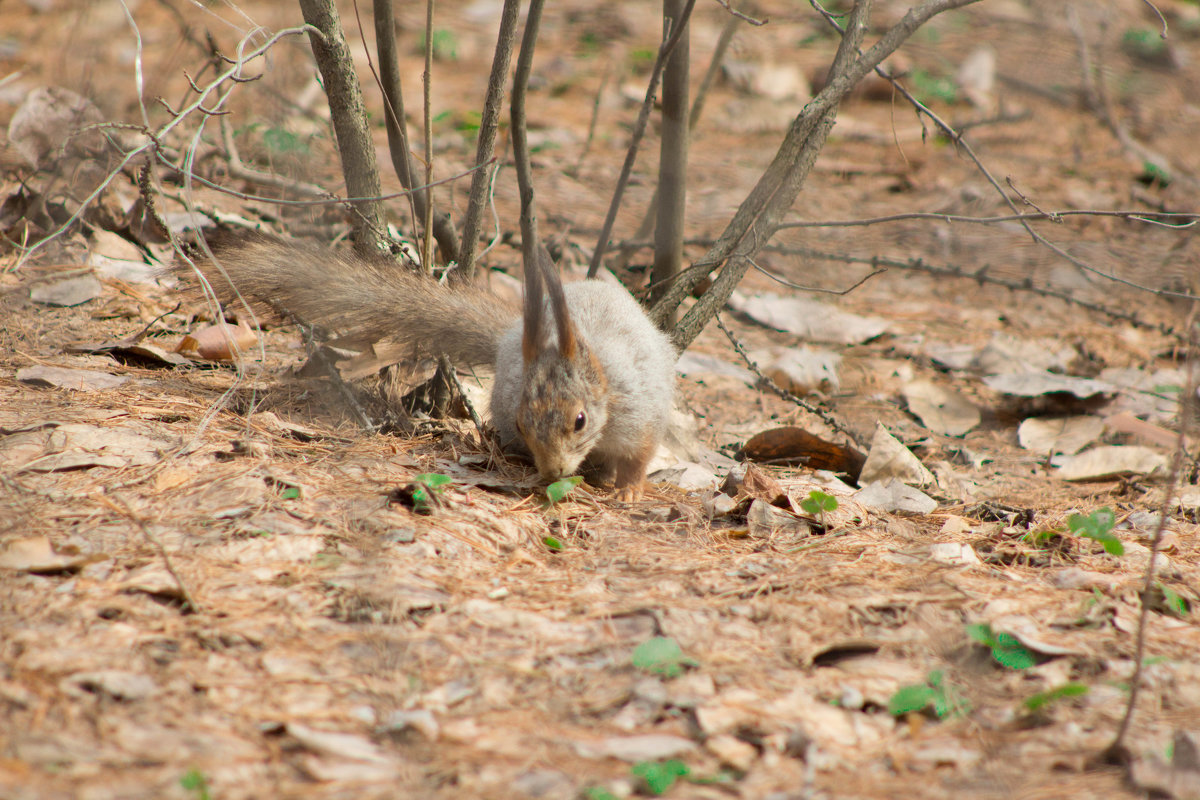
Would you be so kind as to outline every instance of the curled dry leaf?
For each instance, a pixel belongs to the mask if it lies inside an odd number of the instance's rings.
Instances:
[[[244,353],[257,342],[257,334],[242,321],[235,326],[222,322],[214,325],[210,325],[184,337],[176,348],[176,352],[182,354],[206,360],[231,361]]]
[[[751,438],[743,448],[742,455],[747,459],[766,464],[779,464],[802,465],[815,470],[826,470],[847,475],[852,481],[857,481],[867,458],[856,450],[829,442],[796,427],[781,427],[760,433]]]

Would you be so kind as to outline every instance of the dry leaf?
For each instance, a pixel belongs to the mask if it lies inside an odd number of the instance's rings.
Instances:
[[[233,360],[244,355],[257,341],[257,334],[243,321],[239,321],[235,327],[224,322],[207,326],[183,338],[175,350],[178,353],[207,360],[219,360],[224,361]]]
[[[904,395],[910,409],[928,429],[936,433],[952,436],[963,436],[979,424],[981,418],[979,410],[968,400],[958,393],[928,381],[916,381],[905,384]]]

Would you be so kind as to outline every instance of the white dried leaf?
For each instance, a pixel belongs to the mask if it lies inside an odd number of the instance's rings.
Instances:
[[[979,410],[961,394],[929,381],[915,381],[906,384],[903,391],[910,410],[917,416],[928,429],[936,433],[951,436],[963,436],[979,424],[981,417]]]
[[[1104,421],[1098,416],[1076,416],[1061,418],[1029,418],[1024,420],[1018,428],[1018,441],[1023,448],[1041,454],[1075,454],[1101,436],[1104,430]]]

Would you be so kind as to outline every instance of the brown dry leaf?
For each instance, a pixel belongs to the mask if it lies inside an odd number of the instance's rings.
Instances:
[[[232,326],[224,322],[204,327],[197,331],[184,337],[175,349],[176,353],[207,360],[231,361],[245,355],[258,340],[257,335],[244,321],[239,321],[237,325]]]
[[[830,442],[796,427],[782,427],[759,433],[746,442],[742,454],[745,458],[765,464],[791,464],[802,465],[814,470],[826,470],[847,475],[852,481],[857,481],[866,458],[855,449]]]
[[[38,574],[46,574],[77,570],[90,563],[106,559],[108,556],[98,553],[82,554],[77,551],[71,552],[57,552],[47,536],[38,536],[13,540],[0,552],[0,569],[7,569]]]

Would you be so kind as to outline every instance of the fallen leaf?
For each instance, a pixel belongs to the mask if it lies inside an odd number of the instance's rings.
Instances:
[[[239,322],[235,327],[222,322],[204,327],[182,339],[175,352],[207,360],[231,361],[244,355],[258,341],[256,333],[244,322]]]
[[[1084,400],[1095,395],[1117,392],[1117,387],[1107,381],[1062,375],[1041,371],[1026,372],[992,375],[983,378],[983,383],[994,390],[1010,395],[1028,397],[1057,393],[1067,393]]]
[[[858,344],[880,336],[888,330],[889,324],[886,320],[859,316],[808,298],[788,297],[767,293],[747,297],[736,292],[729,300],[730,306],[765,326],[778,330],[801,335],[808,341],[827,342],[839,344]]]
[[[77,570],[90,563],[108,558],[101,554],[60,553],[56,551],[46,535],[13,540],[0,552],[0,569],[9,569],[36,574],[49,574]]]
[[[97,297],[102,293],[102,286],[99,280],[91,274],[52,283],[35,286],[30,293],[30,298],[33,302],[60,307],[70,307],[80,305]]]
[[[951,436],[963,436],[979,424],[981,417],[979,410],[968,400],[958,393],[929,381],[916,381],[906,384],[903,391],[910,410],[917,416],[928,429],[936,433]]]
[[[935,484],[935,478],[913,453],[891,434],[881,423],[877,423],[870,450],[864,463],[859,478],[860,483],[869,483],[892,479],[919,486]]]
[[[1039,454],[1074,454],[1095,441],[1103,432],[1105,423],[1101,418],[1094,416],[1077,416],[1057,418],[1041,418],[1033,417],[1024,420],[1018,428],[1018,441],[1023,448]]]
[[[61,388],[79,391],[94,391],[114,388],[128,382],[129,378],[100,371],[38,365],[20,369],[16,373],[17,380],[36,386]]]
[[[378,746],[365,737],[354,734],[316,730],[299,723],[291,722],[286,725],[286,731],[309,750],[319,754],[338,757],[362,762],[384,764],[392,763],[392,759]]]
[[[696,750],[696,744],[691,740],[676,736],[664,734],[649,734],[634,736],[605,738],[595,749],[596,756],[609,757],[632,763],[647,761],[655,761],[678,757]]]
[[[76,673],[63,679],[60,685],[64,692],[78,697],[87,694],[105,694],[115,699],[128,701],[144,699],[157,694],[160,688],[148,674],[112,669]]]
[[[847,475],[852,481],[857,481],[867,458],[855,449],[829,442],[796,427],[781,427],[759,433],[746,442],[741,454],[744,458],[764,464],[787,465],[802,465],[814,470],[826,470]]]
[[[851,499],[874,510],[889,512],[903,512],[921,514],[928,514],[936,510],[938,503],[927,495],[895,478],[868,483],[859,491],[853,495]]]
[[[1102,446],[1085,451],[1077,455],[1055,460],[1059,477],[1069,481],[1079,481],[1096,480],[1130,474],[1146,475],[1167,469],[1168,460],[1163,454],[1149,448],[1138,446]]]
[[[839,368],[842,357],[835,353],[804,348],[780,348],[773,351],[761,354],[754,354],[755,361],[759,364],[762,371],[782,388],[798,396],[803,396],[816,392],[833,393],[840,387]]]

